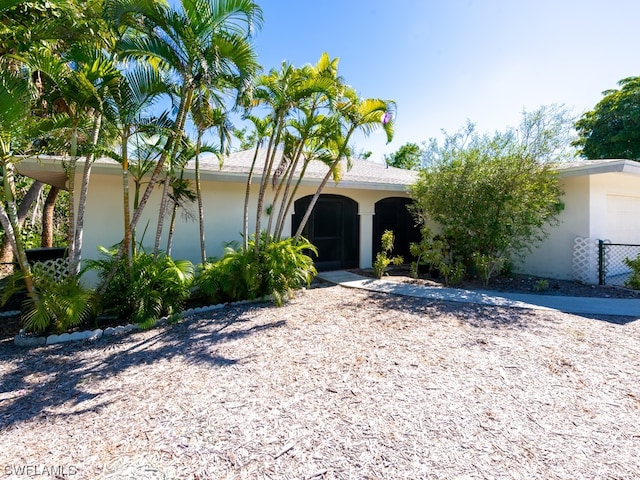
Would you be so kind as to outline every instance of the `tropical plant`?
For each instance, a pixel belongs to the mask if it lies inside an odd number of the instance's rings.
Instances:
[[[101,298],[102,309],[106,313],[112,313],[145,327],[151,326],[158,318],[180,312],[189,297],[194,277],[194,268],[192,263],[186,260],[174,260],[162,253],[156,258],[140,249],[132,257],[130,269],[122,258],[116,259],[118,247],[110,249],[100,248],[102,258],[87,261],[86,268],[97,271],[100,284],[98,288],[104,292]],[[109,274],[113,269],[117,272],[109,279]],[[109,281],[105,287],[104,281]]]
[[[305,226],[322,191],[331,177],[335,175],[340,162],[349,152],[349,143],[352,136],[356,131],[360,131],[367,135],[378,128],[382,128],[386,134],[388,143],[393,139],[394,124],[393,119],[395,112],[395,102],[387,100],[369,98],[364,100],[358,96],[355,90],[349,87],[344,87],[339,98],[336,102],[336,108],[341,128],[341,136],[336,143],[335,153],[328,170],[315,192],[294,236],[296,240],[300,237]]]
[[[34,281],[38,294],[37,300],[28,296],[23,305],[22,320],[27,331],[39,332],[52,331],[58,333],[64,332],[87,321],[97,314],[98,301],[94,290],[83,286],[79,274],[69,275],[58,275],[42,264],[34,264],[33,269]]]
[[[640,253],[635,259],[629,258],[625,258],[624,262],[631,270],[631,274],[625,282],[625,286],[636,290],[640,290]]]
[[[267,242],[261,254],[260,263],[262,271],[262,293],[271,296],[277,305],[282,305],[283,301],[293,291],[303,286],[309,286],[311,282],[317,273],[309,253],[317,254],[317,249],[305,238],[301,237],[297,242],[292,238],[276,241]]]
[[[389,230],[385,230],[381,238],[382,251],[376,253],[376,258],[373,264],[374,271],[378,279],[381,278],[385,275],[390,264],[401,265],[404,261],[402,256],[389,257],[389,256],[393,249],[394,239],[393,231]]]
[[[33,91],[28,79],[19,74],[14,74],[7,70],[0,70],[0,168],[2,173],[4,201],[0,203],[0,223],[5,231],[5,236],[14,252],[22,272],[27,291],[32,300],[37,303],[37,294],[33,284],[31,271],[22,240],[21,225],[18,219],[16,200],[13,158],[12,155],[17,142],[17,138],[26,127],[29,117],[30,103],[33,96]]]
[[[310,283],[317,273],[309,253],[317,254],[316,248],[305,239],[295,243],[291,237],[277,242],[264,240],[260,255],[256,257],[252,239],[247,250],[234,241],[226,246],[223,257],[209,262],[202,266],[201,271],[196,282],[199,293],[208,300],[216,303],[221,302],[244,300],[270,296],[277,305],[281,305],[286,298],[292,291]]]
[[[142,59],[168,72],[177,85],[180,102],[173,128],[141,200],[131,222],[132,229],[136,225],[168,158],[174,157],[185,128],[187,116],[195,93],[205,87],[237,91],[239,86],[246,86],[258,68],[257,58],[250,43],[250,36],[255,28],[262,25],[262,13],[257,4],[248,0],[183,0],[174,9],[165,3],[151,1],[109,0],[105,2],[106,17],[125,33],[118,43],[118,49],[125,58]],[[163,195],[156,234],[156,254],[162,229],[162,221],[167,202],[167,196]]]

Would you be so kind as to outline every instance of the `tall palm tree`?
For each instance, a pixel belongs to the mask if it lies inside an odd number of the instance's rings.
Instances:
[[[259,67],[256,55],[250,42],[251,34],[262,25],[262,12],[257,4],[249,0],[182,0],[175,9],[164,2],[152,0],[106,0],[105,5],[106,15],[115,25],[124,30],[124,35],[117,46],[125,57],[146,60],[169,72],[180,91],[180,102],[172,131],[140,202],[140,206],[132,218],[131,229],[137,223],[168,158],[176,154],[179,140],[182,138],[187,118],[195,92],[204,86],[219,85],[219,78],[238,79],[233,83],[247,88]],[[160,237],[162,230],[162,216],[160,216],[156,236]],[[166,211],[166,198],[162,199],[160,207],[161,212]]]
[[[28,121],[34,91],[27,78],[20,75],[15,75],[7,70],[0,70],[0,166],[3,180],[4,202],[0,202],[0,223],[13,250],[23,274],[26,288],[29,295],[33,300],[37,302],[37,295],[33,282],[31,271],[22,240],[21,227],[18,221],[15,193],[14,168],[12,155],[18,138],[24,130]]]
[[[276,156],[279,151],[288,118],[303,101],[315,94],[326,92],[329,82],[325,79],[309,75],[305,69],[298,69],[284,61],[279,70],[273,69],[266,75],[261,76],[258,80],[254,93],[254,106],[264,105],[269,108],[273,126],[269,140],[258,196],[254,245],[256,257],[260,250],[261,222],[262,213],[268,183],[271,178]]]
[[[200,174],[200,156],[203,151],[203,146],[202,139],[206,130],[213,128],[217,129],[219,149],[209,148],[208,151],[217,155],[220,167],[222,167],[224,155],[228,154],[230,147],[232,127],[225,110],[220,107],[214,107],[212,103],[219,105],[222,103],[220,99],[212,95],[210,89],[206,89],[197,95],[193,104],[191,114],[193,121],[197,128],[197,139],[195,153],[195,183],[198,208],[198,214],[201,260],[203,266],[206,262],[206,252],[204,222],[204,206],[202,198],[202,194]]]
[[[34,51],[24,55],[24,61],[34,71],[46,76],[54,86],[50,93],[59,115],[51,120],[54,124],[64,126],[68,132],[69,142],[68,146],[69,160],[65,165],[68,178],[69,199],[70,207],[68,221],[68,238],[69,274],[72,275],[78,272],[82,246],[84,214],[91,168],[102,125],[104,101],[108,89],[114,87],[120,74],[112,61],[102,49],[90,43],[83,45],[74,45],[61,55],[55,55],[50,50]],[[76,170],[78,158],[81,151],[85,156],[79,195],[77,201]],[[85,131],[88,118],[91,126]]]
[[[393,115],[395,111],[395,103],[387,100],[373,99],[361,99],[351,87],[345,87],[341,98],[336,105],[336,109],[340,117],[342,128],[342,137],[339,141],[332,161],[327,172],[318,187],[308,207],[294,236],[296,243],[299,238],[324,187],[340,165],[340,161],[349,154],[349,142],[354,132],[361,130],[366,136],[379,127],[385,131],[389,143],[393,137]]]
[[[132,68],[124,70],[116,88],[111,91],[107,101],[107,120],[117,133],[119,152],[111,150],[104,153],[122,164],[123,203],[124,233],[123,237],[125,261],[128,266],[130,262],[132,245],[131,216],[129,182],[129,144],[141,132],[149,134],[171,126],[167,112],[162,113],[159,117],[151,117],[146,113],[149,107],[153,105],[160,95],[167,93],[168,87],[158,70],[141,64],[137,64]]]
[[[246,184],[244,204],[243,215],[243,247],[246,252],[248,247],[249,233],[248,235],[249,225],[249,207],[250,193],[255,166],[260,151],[264,144],[265,139],[270,137],[273,125],[271,117],[260,118],[249,114],[246,118],[254,124],[256,144]]]

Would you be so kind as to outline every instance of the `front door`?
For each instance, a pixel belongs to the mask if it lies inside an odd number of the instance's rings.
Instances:
[[[314,207],[308,222],[303,231],[303,235],[318,249],[318,256],[315,260],[316,268],[320,271],[357,268],[359,263],[359,221],[357,212],[358,207],[356,202],[344,196],[326,194],[319,197]],[[292,223],[293,234],[297,230],[313,196],[306,196],[295,202],[295,212]]]

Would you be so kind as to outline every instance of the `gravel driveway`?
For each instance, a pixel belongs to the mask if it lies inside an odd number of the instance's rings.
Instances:
[[[307,290],[280,309],[263,303],[233,307],[186,319],[181,323],[117,338],[103,338],[95,342],[22,349],[7,343],[0,345],[0,469],[6,478],[124,479],[129,478],[170,479],[421,479],[484,478],[549,479],[640,478],[640,322],[615,322],[545,311],[482,307],[392,296],[334,286]]]

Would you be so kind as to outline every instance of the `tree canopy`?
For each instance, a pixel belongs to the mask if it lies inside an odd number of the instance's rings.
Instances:
[[[524,143],[516,139],[511,132],[479,135],[471,123],[453,135],[449,135],[443,146],[432,140],[429,151],[431,161],[420,173],[410,192],[415,204],[415,213],[421,222],[435,221],[439,226],[442,238],[436,241],[430,239],[431,232],[424,228],[426,250],[437,248],[443,250],[438,258],[446,258],[445,265],[459,265],[469,269],[481,270],[480,261],[497,265],[520,255],[546,237],[548,225],[557,223],[557,217],[562,208],[561,197],[562,193],[553,164],[541,161],[531,153],[531,142]],[[438,268],[443,270],[443,263]]]
[[[613,89],[603,92],[604,98],[596,105],[594,109],[583,114],[581,118],[575,123],[579,138],[573,144],[579,148],[579,154],[585,158],[592,159],[621,158],[635,160],[640,159],[640,77],[629,77],[618,81],[619,89]]]
[[[418,144],[414,143],[406,143],[399,148],[396,152],[384,156],[385,163],[389,166],[403,169],[416,170],[421,167],[422,150]]]

